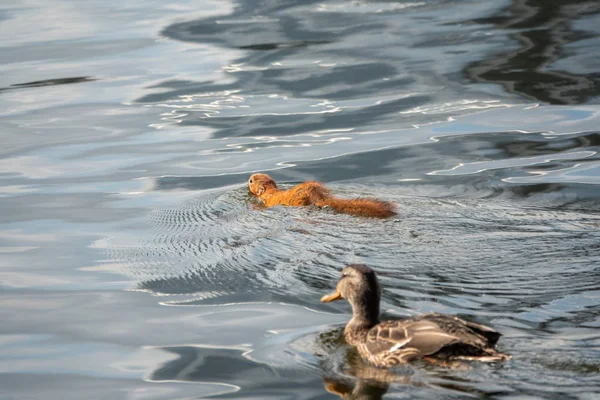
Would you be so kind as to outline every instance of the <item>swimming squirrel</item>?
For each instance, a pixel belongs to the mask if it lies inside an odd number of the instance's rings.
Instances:
[[[253,174],[248,181],[249,190],[263,202],[266,207],[270,207],[278,205],[293,206],[305,206],[314,205],[320,207],[330,207],[336,211],[357,216],[380,218],[390,217],[396,215],[394,204],[382,200],[365,198],[349,199],[345,199],[334,197],[324,185],[319,182],[313,181],[308,181],[297,185],[287,190],[279,190],[274,180],[268,174]]]

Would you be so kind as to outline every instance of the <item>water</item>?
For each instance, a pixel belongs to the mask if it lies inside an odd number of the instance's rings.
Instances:
[[[325,390],[334,388],[354,399],[404,398],[591,399],[600,397],[600,144],[599,5],[593,1],[299,1],[177,2],[145,1],[95,2],[17,0],[0,4],[0,375],[0,398],[170,399],[174,398],[301,399],[339,398]],[[456,370],[417,363],[390,372],[367,367],[339,337],[350,310],[346,303],[320,304],[318,299],[333,287],[344,263],[366,262],[379,272],[384,288],[383,309],[389,318],[433,311],[456,314],[489,324],[503,333],[499,348],[514,358],[500,365],[472,364]],[[266,171],[284,186],[310,179],[323,180],[338,196],[376,196],[398,203],[398,219],[368,220],[312,209],[255,209],[245,186],[249,174]]]

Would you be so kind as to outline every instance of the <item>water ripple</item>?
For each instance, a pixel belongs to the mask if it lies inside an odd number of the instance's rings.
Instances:
[[[265,210],[254,209],[243,189],[227,192],[217,192],[196,198],[176,209],[159,209],[149,215],[143,239],[121,246],[121,237],[95,244],[119,261],[119,270],[138,280],[138,288],[161,294],[191,294],[196,300],[236,292],[245,292],[253,298],[317,296],[317,292],[331,285],[343,263],[364,262],[374,266],[380,273],[387,288],[386,301],[411,313],[427,311],[461,312],[495,318],[515,318],[526,323],[551,322],[555,317],[540,318],[557,299],[566,298],[573,293],[593,293],[600,289],[600,270],[594,265],[599,261],[600,217],[580,211],[558,211],[530,206],[520,209],[508,203],[460,199],[429,199],[402,195],[389,188],[377,194],[398,203],[401,216],[396,220],[376,221],[351,217],[309,208],[277,208]],[[353,193],[373,195],[366,187],[334,187],[334,191],[345,197]],[[576,316],[580,310],[565,311]],[[536,276],[535,285],[531,280],[532,272]]]

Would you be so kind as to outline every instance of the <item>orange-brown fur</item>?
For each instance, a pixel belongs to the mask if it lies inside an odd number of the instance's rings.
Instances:
[[[314,205],[320,207],[324,207],[328,206],[336,211],[353,215],[369,217],[384,218],[392,216],[396,214],[392,203],[376,199],[361,198],[353,199],[345,199],[334,197],[324,185],[318,182],[313,181],[309,181],[299,184],[288,190],[279,190],[274,180],[269,176],[265,174],[254,174],[249,179],[248,184],[250,192],[263,202],[266,207],[270,207],[278,205],[293,206],[303,206]]]

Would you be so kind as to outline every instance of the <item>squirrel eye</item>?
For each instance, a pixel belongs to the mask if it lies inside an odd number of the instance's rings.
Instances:
[[[249,183],[253,183],[253,181],[250,177],[249,182]]]

